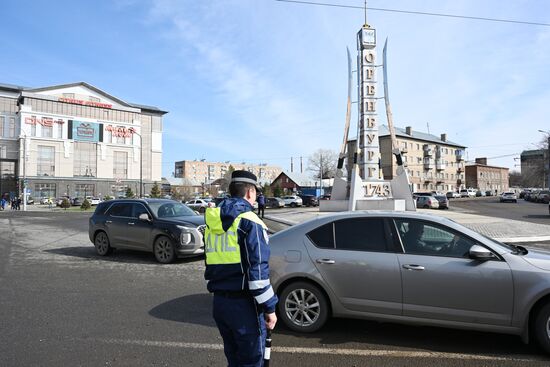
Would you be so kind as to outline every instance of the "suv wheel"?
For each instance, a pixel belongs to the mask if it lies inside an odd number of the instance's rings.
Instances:
[[[96,234],[94,241],[94,244],[96,251],[98,255],[103,256],[109,255],[112,251],[112,247],[110,246],[110,242],[108,237],[106,233],[102,231],[101,231]]]
[[[281,294],[281,300],[278,304],[279,314],[284,324],[290,329],[294,331],[311,333],[318,330],[326,323],[329,313],[329,304],[323,292],[316,286],[307,282],[295,282],[287,286]]]
[[[293,202],[291,204],[290,202],[290,207],[294,208],[295,206],[296,208],[297,204]]]
[[[535,339],[540,346],[542,348],[548,353],[550,353],[550,302],[548,302],[539,310],[536,316],[535,320],[534,329],[534,333]]]
[[[155,241],[153,249],[156,260],[161,263],[165,264],[172,263],[176,257],[175,250],[174,246],[172,242],[168,237],[164,236],[159,236]]]

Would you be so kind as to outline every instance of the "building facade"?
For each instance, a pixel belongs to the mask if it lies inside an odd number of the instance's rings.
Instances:
[[[465,186],[465,171],[464,160],[466,147],[460,144],[449,141],[445,133],[439,136],[413,131],[411,126],[404,129],[395,127],[396,138],[401,151],[405,167],[408,171],[412,191],[457,191]],[[392,150],[391,136],[387,127],[383,125],[380,130],[379,142],[381,153],[381,166],[385,180],[391,180],[396,174],[397,165]]]
[[[256,165],[252,164],[227,162],[222,163],[218,162],[210,162],[203,160],[183,160],[175,163],[174,177],[187,179],[200,184],[209,184],[216,180],[224,177],[231,165],[236,170],[246,170],[254,173],[257,177],[259,182],[264,183],[271,183],[283,170],[277,166],[270,166],[263,164]]]
[[[495,194],[501,193],[509,190],[509,168],[492,166],[487,165],[487,158],[476,158],[475,163],[476,164],[466,165],[466,184],[468,188],[474,188],[484,192],[489,191]]]
[[[29,194],[33,198],[68,196],[74,197],[95,196],[122,196],[129,187],[136,194],[149,192],[154,182],[161,180],[162,155],[162,118],[166,112],[154,107],[128,103],[84,82],[40,88],[30,88],[0,84],[0,166],[2,173],[1,193],[17,197],[25,184]]]
[[[539,149],[537,150],[531,150],[523,151],[520,156],[521,164],[521,174],[524,187],[534,187],[545,188],[550,186],[548,183],[548,164],[549,166],[548,150],[544,149]]]

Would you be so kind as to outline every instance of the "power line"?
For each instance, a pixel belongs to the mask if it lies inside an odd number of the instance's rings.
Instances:
[[[508,19],[503,19],[483,17],[468,16],[462,15],[438,13],[412,11],[396,9],[380,8],[368,7],[368,10],[386,12],[402,13],[407,14],[431,16],[454,18],[485,21],[508,23],[528,25],[541,26],[550,27],[550,23],[545,23],[524,21]],[[322,6],[343,8],[360,9],[365,9],[362,6],[346,5],[308,1],[292,0],[274,0],[279,2],[294,3],[308,5]]]

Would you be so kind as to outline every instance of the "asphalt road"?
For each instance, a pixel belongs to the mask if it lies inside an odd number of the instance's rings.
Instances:
[[[37,212],[18,213],[2,212],[0,216],[0,337],[0,366],[225,366],[220,337],[211,317],[211,297],[205,290],[203,258],[183,260],[169,265],[158,265],[151,254],[120,250],[106,258],[98,257],[87,237],[87,213]],[[548,366],[550,359],[533,346],[523,344],[516,336],[350,320],[333,319],[319,332],[309,335],[297,334],[277,325],[271,366]]]
[[[478,214],[493,217],[503,218],[542,224],[550,224],[549,204],[545,204],[529,202],[519,198],[517,203],[506,202],[501,204],[498,197],[479,197],[481,198],[463,199],[451,199],[450,204],[450,210],[457,209],[465,211],[474,214]]]

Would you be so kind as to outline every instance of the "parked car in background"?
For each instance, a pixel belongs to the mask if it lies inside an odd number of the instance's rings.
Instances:
[[[525,196],[526,194],[531,192],[531,189],[526,189],[522,190],[519,194],[519,198],[521,199],[525,199]]]
[[[476,197],[476,194],[477,190],[473,189],[463,189],[459,191],[462,198],[467,197]]]
[[[439,203],[438,199],[434,196],[418,196],[416,199],[416,204],[417,208],[424,208],[428,209],[429,208],[434,209],[438,209],[439,207]]]
[[[185,203],[188,207],[199,212],[200,213],[204,213],[206,209],[212,207],[217,207],[216,206],[215,202],[210,199],[195,199],[193,200],[189,200],[189,201]]]
[[[40,200],[40,204],[53,204],[53,203],[55,199],[47,197],[42,197]]]
[[[445,196],[447,195],[435,195],[435,197],[438,201],[439,205],[439,209],[449,209],[449,199]]]
[[[162,199],[117,199],[99,203],[89,221],[89,239],[94,245],[99,256],[105,256],[111,253],[114,248],[123,248],[144,251],[153,253],[157,261],[161,263],[171,263],[178,257],[202,255],[204,253],[203,236],[205,227],[204,216],[198,215],[185,205],[177,201]]]
[[[453,191],[449,191],[446,193],[446,197],[449,199],[454,198],[459,198],[461,197],[459,192]]]
[[[64,199],[67,199],[71,204],[71,198],[68,196],[61,196],[63,197],[56,198],[55,201],[56,206],[61,206],[62,203]]]
[[[295,207],[302,206],[303,204],[303,200],[299,196],[293,195],[289,195],[291,196],[286,196],[282,197],[283,201],[285,202],[285,206]]]
[[[494,194],[495,193],[491,190],[486,190],[485,192],[486,196],[493,196]]]
[[[413,199],[415,199],[420,196],[434,196],[434,193],[432,192],[413,192],[412,197],[413,195]]]
[[[304,206],[310,207],[310,206],[314,207],[319,205],[318,200],[314,195],[299,195],[299,196],[302,200]]]
[[[542,190],[538,189],[535,189],[530,192],[531,193],[526,194],[525,199],[528,201],[532,202],[536,202],[537,197],[539,193]]]
[[[504,244],[477,233],[449,219],[415,212],[360,211],[330,214],[291,227],[270,237],[271,258],[270,264],[271,285],[279,298],[278,308],[280,321],[293,331],[307,333],[318,331],[330,317],[345,317],[371,319],[386,322],[399,322],[504,333],[522,336],[525,342],[529,334],[546,352],[550,352],[550,253],[539,250]]]
[[[550,201],[550,191],[548,190],[541,190],[536,197],[536,202],[543,203],[549,203]]]
[[[83,202],[83,198],[82,198],[74,197],[76,198],[72,198],[71,202],[70,200],[72,206],[81,206],[81,205]]]
[[[484,197],[486,196],[486,192],[481,190],[477,190],[475,193],[475,196],[478,197]]]
[[[517,203],[517,197],[515,193],[513,192],[503,192],[500,197],[500,202],[513,202]]]
[[[280,208],[285,207],[285,202],[281,198],[273,197],[267,197],[266,200],[266,208]]]
[[[90,197],[89,199],[87,198],[91,205],[94,206],[95,206],[102,202],[102,200],[100,198],[96,197]]]

